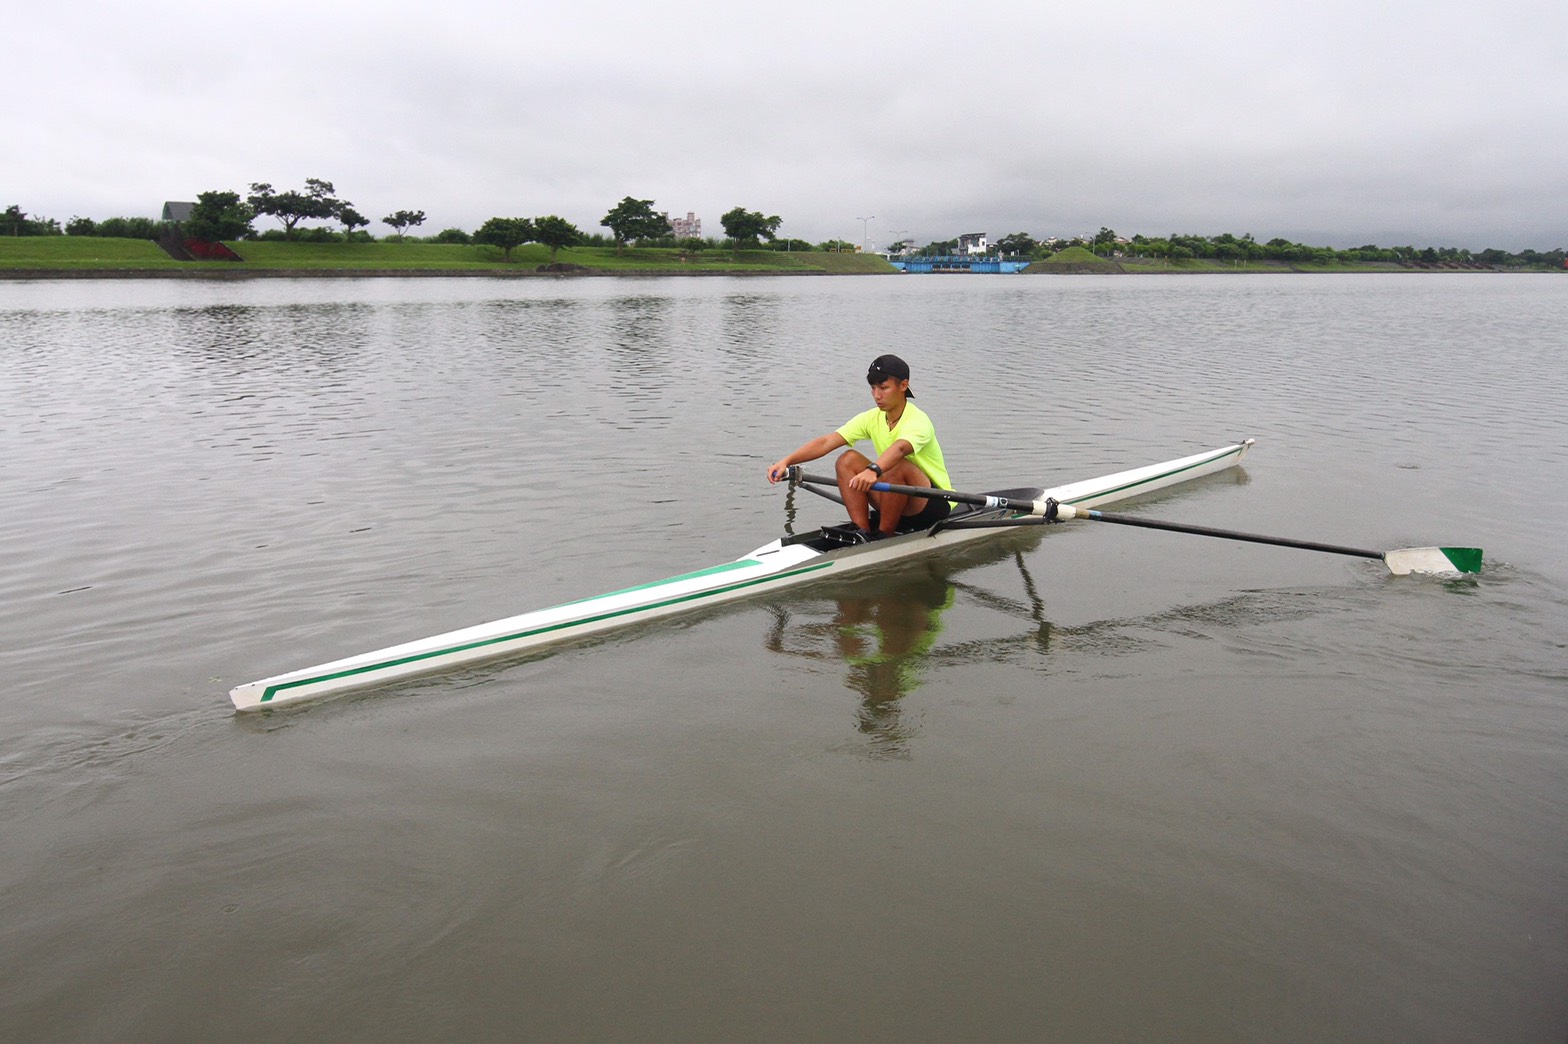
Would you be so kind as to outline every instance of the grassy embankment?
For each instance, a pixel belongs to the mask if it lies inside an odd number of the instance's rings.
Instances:
[[[367,243],[326,243],[247,241],[229,244],[244,258],[243,262],[176,262],[150,241],[93,237],[51,236],[47,237],[0,237],[0,275],[9,270],[78,273],[95,271],[235,275],[247,272],[396,273],[455,273],[528,274],[551,261],[548,248],[533,243],[515,248],[509,263],[497,247],[387,241]],[[809,273],[856,274],[894,271],[878,255],[802,252],[708,250],[686,255],[675,249],[629,248],[619,254],[609,246],[561,249],[554,260],[606,273]]]
[[[244,262],[179,262],[168,257],[156,244],[145,240],[70,236],[0,237],[0,276],[167,274],[183,276],[264,274],[456,274],[530,275],[550,260],[548,248],[533,243],[516,248],[507,263],[497,247],[409,242],[332,243],[245,241],[232,244]],[[797,252],[707,250],[686,255],[675,249],[583,247],[560,250],[555,260],[605,274],[720,274],[729,273],[876,274],[895,270],[876,254]],[[1329,272],[1390,272],[1411,270],[1393,262],[1345,262],[1223,261],[1215,259],[1102,258],[1081,247],[1071,247],[1029,265],[1024,273],[1126,273],[1131,274]]]
[[[1143,258],[1126,256],[1110,259],[1100,257],[1083,247],[1069,247],[1048,258],[1033,262],[1024,272],[1039,274],[1066,272],[1081,273],[1117,273],[1140,274],[1183,273],[1365,272],[1402,271],[1401,265],[1390,262],[1346,262],[1328,263],[1261,260],[1255,261],[1225,261],[1209,258],[1172,259],[1151,257]]]
[[[173,260],[153,242],[145,240],[90,237],[47,236],[43,237],[0,237],[0,269],[100,270],[113,271],[178,269],[183,264]]]
[[[1252,261],[1226,261],[1209,258],[1180,259],[1123,257],[1115,259],[1126,273],[1269,273],[1292,272],[1330,273],[1335,272],[1357,273],[1380,272],[1396,272],[1409,270],[1394,262],[1323,262],[1260,260]]]

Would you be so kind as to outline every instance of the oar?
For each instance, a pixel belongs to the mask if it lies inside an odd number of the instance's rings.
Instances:
[[[1431,547],[1405,548],[1380,551],[1171,522],[1061,504],[1057,506],[1056,517],[1061,520],[1079,518],[1112,523],[1336,554],[1381,560],[1394,575],[1404,575],[1414,572],[1453,575],[1480,572],[1482,564],[1482,549],[1466,547]]]
[[[1083,519],[1178,532],[1380,560],[1397,576],[1414,572],[1454,575],[1480,572],[1482,564],[1482,549],[1463,547],[1434,547],[1406,548],[1381,551],[1269,536],[1107,512],[1060,503],[1051,498],[1043,500],[1025,500],[879,482],[872,485],[874,490],[920,497],[938,496],[949,500],[989,508],[997,508],[1021,512],[1029,517],[1005,519],[954,520],[943,528],[982,528],[1045,524],[1073,519]],[[833,481],[801,474],[802,482],[826,482]]]

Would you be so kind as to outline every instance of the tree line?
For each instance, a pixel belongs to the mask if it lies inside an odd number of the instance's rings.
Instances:
[[[1126,239],[1103,225],[1095,236],[1037,240],[1025,232],[1011,233],[997,240],[992,247],[1003,255],[1043,259],[1067,247],[1081,247],[1107,258],[1126,256],[1177,260],[1202,259],[1228,263],[1271,261],[1320,264],[1389,263],[1436,265],[1481,265],[1497,267],[1565,267],[1568,255],[1563,248],[1547,251],[1529,249],[1513,252],[1491,247],[1477,252],[1461,247],[1378,246],[1374,243],[1344,250],[1303,244],[1277,237],[1260,243],[1249,233],[1239,237],[1229,232],[1211,236],[1172,233],[1158,238],[1138,234]],[[950,253],[957,249],[957,240],[929,244],[919,252]]]
[[[189,239],[216,242],[255,239],[318,241],[374,241],[365,228],[371,223],[350,201],[340,198],[332,181],[307,177],[303,188],[279,190],[269,183],[251,183],[248,195],[220,190],[199,193],[190,213],[178,223],[181,234]],[[586,233],[559,215],[487,218],[472,234],[457,228],[445,229],[425,241],[444,243],[477,243],[498,247],[507,261],[516,247],[533,241],[549,247],[553,261],[561,248],[582,244],[614,246],[618,251],[633,243],[699,250],[720,244],[700,237],[677,241],[666,217],[654,209],[654,201],[626,196],[600,220],[610,236]],[[57,220],[27,214],[15,203],[0,216],[0,234],[15,236],[96,236],[158,240],[168,233],[171,223],[145,218],[111,218],[101,221],[75,216],[62,227]],[[729,243],[736,249],[776,245],[780,217],[736,207],[720,217]],[[427,219],[423,210],[399,209],[380,218],[400,242]],[[277,220],[279,227],[257,233],[253,223],[264,216]],[[813,249],[810,245],[797,240],[784,242],[780,249]],[[329,221],[338,226],[305,226],[305,221]]]
[[[1473,252],[1467,248],[1364,245],[1346,250],[1297,243],[1278,237],[1260,243],[1250,234],[1135,236],[1126,239],[1103,225],[1095,236],[1038,239],[1024,232],[1009,233],[993,243],[993,250],[1007,256],[1043,259],[1066,247],[1079,246],[1105,257],[1124,256],[1177,260],[1202,259],[1231,263],[1266,261],[1329,264],[1368,262],[1568,268],[1565,249],[1508,251],[1493,247]],[[631,244],[676,248],[690,252],[716,248],[854,252],[859,247],[838,238],[814,244],[796,238],[778,238],[782,218],[736,206],[719,218],[727,240],[696,237],[677,239],[666,217],[654,209],[654,200],[625,196],[599,222],[610,234],[587,233],[560,216],[491,217],[471,233],[451,227],[424,238],[423,242],[488,244],[499,248],[508,261],[515,247],[534,241],[550,248],[553,261],[561,248],[580,245],[613,246],[619,253]],[[251,183],[247,196],[233,191],[202,192],[180,230],[187,238],[217,242],[248,239],[369,242],[375,239],[365,230],[371,222],[327,180],[307,177],[303,188],[278,190],[269,183]],[[166,223],[141,217],[72,218],[62,226],[55,220],[25,213],[17,203],[0,214],[0,234],[15,236],[61,235],[159,239],[169,230]],[[423,210],[398,209],[379,218],[397,241],[418,240],[411,232],[427,219]],[[950,254],[957,251],[957,239],[932,242],[917,249],[907,240],[890,245],[888,253]],[[253,225],[260,218],[274,218],[279,227],[258,232]],[[307,221],[333,222],[337,227],[302,225]]]

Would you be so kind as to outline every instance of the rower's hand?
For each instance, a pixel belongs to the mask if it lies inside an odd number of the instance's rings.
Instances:
[[[869,492],[874,484],[882,479],[867,467],[851,477],[849,484],[851,489],[863,492]]]
[[[770,465],[767,471],[767,478],[770,483],[776,483],[787,478],[789,465],[781,460],[771,465]]]

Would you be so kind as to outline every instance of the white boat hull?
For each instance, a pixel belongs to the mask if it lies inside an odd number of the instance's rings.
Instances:
[[[825,551],[803,544],[775,540],[730,563],[373,651],[241,685],[230,691],[231,700],[239,711],[257,710],[319,698],[350,689],[381,685],[403,678],[586,638],[625,627],[859,570],[993,536],[1001,529],[953,529],[912,533],[872,543]],[[1223,470],[1238,463],[1252,443],[1252,439],[1216,450],[1040,491],[1038,495],[1086,508],[1124,500]]]

